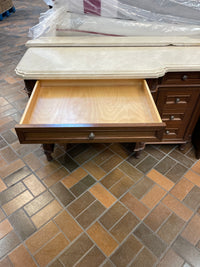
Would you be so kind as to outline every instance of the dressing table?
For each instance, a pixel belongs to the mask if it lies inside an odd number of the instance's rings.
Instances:
[[[25,81],[25,86],[30,98],[21,121],[16,127],[16,132],[21,143],[41,143],[49,161],[53,151],[54,143],[135,142],[136,157],[147,143],[174,144],[180,144],[180,149],[184,149],[184,145],[190,141],[194,129],[200,116],[200,38],[190,37],[82,37],[44,37],[40,39],[29,41],[27,45],[28,49],[16,68],[16,74]],[[197,157],[200,152],[197,150]]]

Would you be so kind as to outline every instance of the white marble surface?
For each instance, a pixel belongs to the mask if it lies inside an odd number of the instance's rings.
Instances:
[[[45,46],[49,47],[56,46],[60,47],[75,46],[120,46],[124,47],[129,46],[134,47],[143,46],[147,47],[152,46],[166,46],[170,45],[177,46],[200,46],[200,36],[190,36],[192,37],[183,36],[173,37],[175,36],[168,37],[160,36],[148,36],[144,37],[140,36],[132,37],[123,37],[101,36],[78,36],[76,37],[45,37],[38,39],[28,41],[26,44],[27,47],[40,47]]]
[[[188,47],[181,47],[167,46],[165,47],[80,47],[33,47],[29,48],[16,68],[16,73],[24,79],[61,79],[114,78],[155,78],[163,76],[167,72],[172,71],[200,71],[200,46]]]

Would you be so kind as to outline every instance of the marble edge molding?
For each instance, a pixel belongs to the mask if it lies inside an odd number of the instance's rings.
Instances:
[[[15,71],[18,76],[24,79],[29,79],[27,80],[34,79],[81,79],[99,79],[103,78],[114,79],[112,78],[119,79],[128,78],[139,79],[158,78],[163,76],[168,72],[195,71],[199,71],[200,69],[200,65],[185,67],[178,65],[176,66],[166,66],[162,68],[158,69],[152,69],[151,72],[148,69],[147,71],[143,70],[139,72],[133,71],[116,71],[112,73],[104,72],[99,73],[97,72],[83,72],[85,71],[79,72],[55,72],[41,73],[36,72],[32,73],[28,73],[21,71],[16,68]]]
[[[179,36],[175,37],[173,36],[169,37],[161,36],[140,36],[118,37],[106,36],[92,37],[84,36],[80,37],[76,36],[72,37],[44,37],[37,39],[33,40],[29,40],[26,44],[27,47],[56,47],[60,46],[65,47],[72,46],[70,47],[89,46],[116,46],[135,47],[142,46],[149,47],[156,46],[160,47],[165,46],[200,46],[200,36]]]

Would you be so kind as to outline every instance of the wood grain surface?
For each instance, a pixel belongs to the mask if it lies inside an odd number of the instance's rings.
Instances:
[[[126,123],[130,124],[137,123],[158,123],[162,122],[156,108],[146,82],[143,80],[78,80],[80,81],[73,80],[65,81],[40,81],[37,83],[31,98],[28,104],[20,124],[92,124],[96,123],[101,124],[114,123],[119,124]]]

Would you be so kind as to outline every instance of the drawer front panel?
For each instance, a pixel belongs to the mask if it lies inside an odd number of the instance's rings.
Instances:
[[[200,84],[200,73],[196,72],[177,72],[173,73],[167,73],[162,79],[162,84],[167,84],[172,85],[172,84],[176,85],[193,84]]]
[[[175,125],[182,123],[185,117],[186,113],[182,112],[176,113],[176,110],[175,112],[171,111],[172,112],[163,112],[161,118],[162,116],[162,121],[172,125],[177,124]]]
[[[174,92],[168,91],[170,92],[162,91],[161,91],[158,96],[157,105],[158,103],[158,109],[161,110],[166,111],[168,110],[183,111],[187,110],[193,107],[193,103],[195,100],[195,94],[192,94],[192,92]]]
[[[100,130],[92,129],[88,130],[80,129],[74,130],[70,130],[59,128],[40,128],[36,129],[17,127],[16,125],[16,131],[18,135],[19,139],[21,143],[48,143],[61,142],[65,141],[69,143],[89,143],[108,142],[106,143],[115,142],[137,142],[138,140],[143,142],[148,141],[157,141],[161,140],[164,129],[160,127],[151,126],[154,129],[143,127],[138,127],[138,129],[133,129],[125,130],[119,129],[111,130],[113,129]]]
[[[182,139],[181,129],[179,128],[168,127],[168,124],[164,132],[163,136],[163,140],[179,139]]]
[[[157,106],[160,113],[167,111],[173,110],[179,112],[185,112],[186,110],[193,109],[198,98],[199,92],[196,90],[193,91],[192,89],[184,88],[179,88],[179,90],[176,89],[178,88],[170,88],[170,89],[166,87],[167,88],[162,88],[159,92],[157,100]]]
[[[170,95],[166,95],[165,100],[165,104],[170,106],[174,105],[178,106],[177,105],[181,106],[179,105],[184,105],[189,103],[191,98],[191,94],[179,95],[181,94],[172,94]]]

